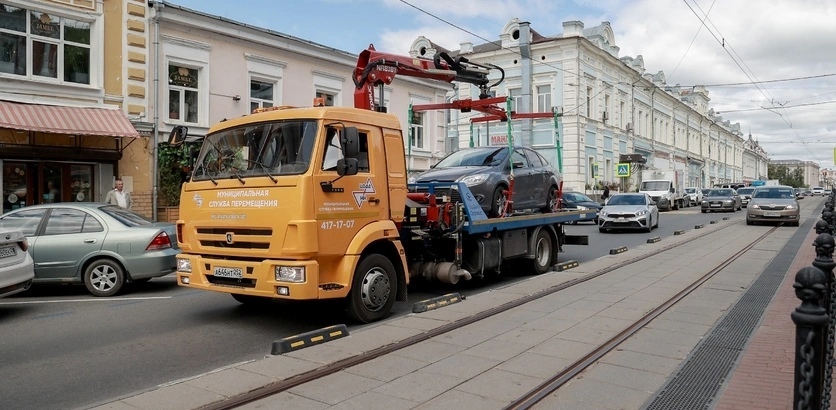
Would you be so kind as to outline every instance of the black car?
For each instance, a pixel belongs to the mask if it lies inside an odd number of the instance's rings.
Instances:
[[[594,218],[581,219],[580,222],[587,221],[592,221],[598,224],[598,213],[603,206],[599,203],[594,201],[590,198],[583,194],[578,192],[564,192],[563,194],[562,207],[567,209],[580,210],[594,210],[595,214]]]
[[[509,178],[513,166],[514,188],[512,196],[514,210],[537,209],[550,213],[557,199],[556,193],[561,176],[540,154],[528,148],[516,147],[512,151],[507,147],[487,146],[461,149],[450,154],[430,169],[418,175],[412,182],[416,183],[447,182],[461,182],[466,184],[485,212],[492,217],[501,215],[507,199],[503,192],[510,187]]]

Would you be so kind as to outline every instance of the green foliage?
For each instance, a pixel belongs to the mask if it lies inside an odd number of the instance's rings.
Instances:
[[[177,146],[172,146],[167,143],[160,143],[158,146],[158,195],[161,201],[164,206],[179,206],[180,194],[182,184],[187,178],[187,172],[191,166],[190,159],[192,150],[196,152],[199,148],[199,144],[187,143]]]
[[[798,168],[791,170],[785,165],[768,164],[768,179],[773,180],[778,180],[780,184],[798,188],[805,187],[802,168]]]

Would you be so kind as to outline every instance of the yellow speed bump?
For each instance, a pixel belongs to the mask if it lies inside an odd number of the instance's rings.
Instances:
[[[555,266],[556,270],[556,271],[560,272],[563,271],[579,266],[579,262],[572,260],[564,262],[560,263],[559,263]]]
[[[288,337],[274,341],[272,345],[271,355],[278,355],[292,351],[298,350],[318,344],[344,337],[349,335],[346,325],[340,324]]]
[[[413,306],[413,313],[420,313],[446,306],[450,304],[457,303],[465,299],[458,292],[445,295],[417,302]]]

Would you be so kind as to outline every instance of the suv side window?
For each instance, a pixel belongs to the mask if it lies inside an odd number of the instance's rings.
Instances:
[[[0,229],[5,230],[20,230],[26,236],[34,236],[46,212],[46,209],[34,209],[32,210],[24,210],[10,214],[0,219]]]

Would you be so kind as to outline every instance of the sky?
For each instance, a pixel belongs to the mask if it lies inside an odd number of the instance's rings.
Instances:
[[[168,0],[177,5],[284,33],[355,54],[374,44],[377,50],[408,55],[409,47],[418,36],[423,36],[448,49],[457,50],[462,42],[480,44],[497,40],[505,24],[515,17],[531,23],[532,29],[548,37],[563,33],[562,22],[579,19],[588,28],[610,21],[621,57],[642,55],[647,73],[664,72],[668,85],[705,85],[709,90],[710,105],[725,120],[740,124],[742,132],[758,140],[771,159],[815,160],[822,168],[834,168],[836,141],[836,1],[827,0],[378,0]]]

